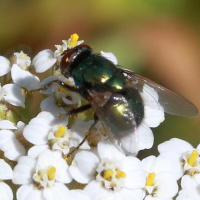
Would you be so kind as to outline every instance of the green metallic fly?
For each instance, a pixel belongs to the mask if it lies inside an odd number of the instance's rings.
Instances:
[[[183,97],[127,69],[122,69],[106,58],[98,54],[93,53],[92,48],[85,44],[81,44],[70,49],[64,50],[60,63],[60,69],[62,74],[67,78],[72,77],[75,83],[75,87],[70,86],[59,80],[54,80],[39,90],[48,88],[51,84],[56,82],[61,86],[71,91],[79,93],[79,94],[90,103],[68,112],[68,115],[71,115],[83,112],[89,109],[94,109],[94,124],[90,127],[89,134],[97,122],[100,121],[112,143],[125,154],[128,155],[132,154],[136,155],[138,151],[137,147],[138,143],[137,129],[144,119],[144,104],[143,99],[140,94],[144,89],[144,86],[147,86],[157,94],[158,100],[154,99],[155,102],[159,103],[160,107],[164,112],[185,117],[195,117],[199,114],[197,108],[189,101]],[[131,140],[128,147],[124,148],[123,144],[125,139]],[[85,142],[89,133],[79,145],[77,149]]]

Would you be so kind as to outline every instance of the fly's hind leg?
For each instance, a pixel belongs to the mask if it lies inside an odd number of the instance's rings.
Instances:
[[[62,87],[67,89],[68,90],[73,92],[77,92],[76,88],[72,86],[68,85],[62,81],[58,80],[54,80],[52,81],[40,88],[33,90],[26,90],[24,87],[24,91],[28,94],[31,94],[37,91],[40,92],[42,92],[49,88],[53,83],[57,83],[58,84]]]
[[[92,132],[92,131],[97,123],[98,121],[98,117],[97,119],[96,115],[94,115],[94,122],[86,133],[85,137],[84,138],[78,146],[73,150],[62,158],[66,159],[64,160],[68,160],[73,154],[77,152],[81,145],[87,140],[89,136]]]

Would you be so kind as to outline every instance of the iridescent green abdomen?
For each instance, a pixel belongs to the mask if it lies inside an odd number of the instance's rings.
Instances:
[[[118,91],[122,90],[125,86],[126,82],[124,77],[120,69],[115,66],[112,62],[99,55],[92,54],[94,55],[91,55],[86,58],[80,63],[76,67],[72,72],[72,76],[78,89],[81,94],[84,94],[86,88],[89,89],[93,88],[92,89],[98,92],[113,91]]]
[[[130,134],[134,132],[135,128],[139,126],[139,125],[142,121],[144,117],[144,108],[143,101],[138,91],[138,90],[133,87],[125,87],[122,91],[115,93],[112,94],[110,98],[107,102],[101,109],[103,113],[104,118],[103,120],[107,127],[109,127],[111,131],[114,135],[117,138],[121,138]]]

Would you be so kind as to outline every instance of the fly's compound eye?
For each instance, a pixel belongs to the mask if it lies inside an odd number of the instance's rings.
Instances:
[[[81,57],[85,57],[84,56],[84,53],[83,56],[78,56],[78,55],[83,53],[81,52],[86,52],[86,55],[88,55],[87,51],[88,53],[89,51],[89,55],[90,54],[92,50],[91,47],[85,44],[80,44],[82,45],[79,45],[73,48],[74,49],[69,49],[65,51],[62,55],[62,57],[60,63],[60,68],[61,72],[64,76],[68,76],[66,75],[69,74],[71,68],[75,67],[71,65],[77,63],[73,61],[75,61],[75,58],[78,63],[79,62],[83,59]],[[81,58],[77,59],[76,58],[78,57],[80,57]]]
[[[68,73],[68,66],[72,61],[73,63],[73,61],[77,54],[77,50],[75,49],[70,49],[66,51],[62,54],[64,54],[62,58],[61,57],[60,65],[60,69],[62,74],[64,75]]]

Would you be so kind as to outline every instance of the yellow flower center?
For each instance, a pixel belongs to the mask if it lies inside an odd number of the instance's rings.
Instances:
[[[116,177],[119,178],[125,178],[126,175],[125,172],[116,170],[117,172]]]
[[[55,167],[51,167],[48,172],[48,180],[53,180],[55,176],[56,168]]]
[[[155,178],[155,173],[150,173],[148,177],[147,178],[146,182],[146,186],[152,186],[154,178]]]
[[[63,137],[64,134],[66,130],[66,127],[64,126],[60,126],[62,127],[59,127],[58,131],[55,133],[55,137],[61,137],[59,138]]]
[[[112,179],[113,171],[112,169],[107,169],[107,170],[103,172],[103,178],[108,181],[110,181]]]
[[[69,44],[71,47],[75,47],[77,43],[79,37],[75,32],[72,36],[71,34],[71,39]]]
[[[198,155],[198,152],[195,150],[194,149],[188,161],[188,163],[190,166],[194,166],[193,165]]]

